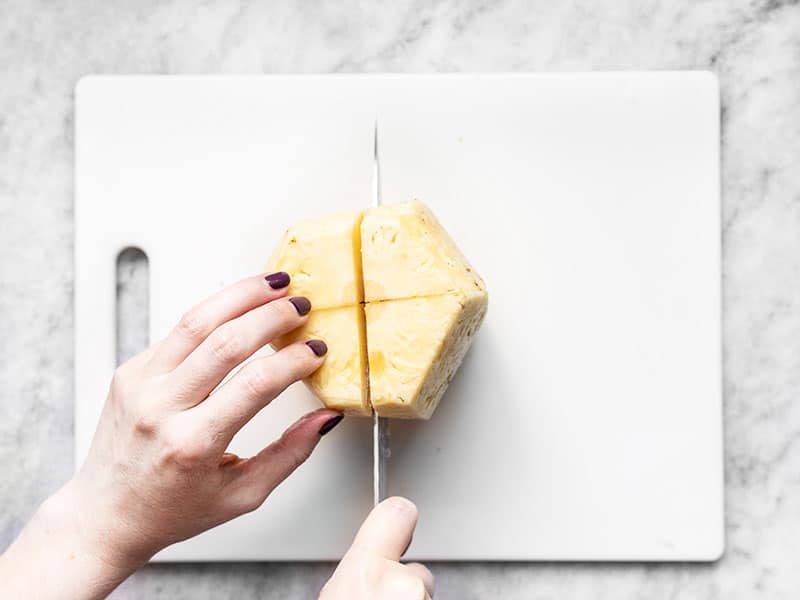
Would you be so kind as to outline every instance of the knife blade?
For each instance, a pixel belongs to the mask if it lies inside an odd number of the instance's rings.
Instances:
[[[374,505],[380,503],[387,495],[386,486],[387,470],[389,454],[389,423],[388,418],[380,417],[373,411],[373,493]],[[378,138],[378,122],[376,118],[374,129],[373,164],[373,206],[377,207],[381,205],[381,183]]]

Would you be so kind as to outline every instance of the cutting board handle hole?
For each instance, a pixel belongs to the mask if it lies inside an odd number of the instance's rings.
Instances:
[[[126,247],[118,253],[116,263],[116,301],[115,310],[116,332],[116,360],[119,365],[149,346],[149,322],[150,318],[149,293],[149,259],[145,252],[137,247]]]

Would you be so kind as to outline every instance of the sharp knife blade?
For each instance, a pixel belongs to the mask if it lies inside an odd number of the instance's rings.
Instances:
[[[387,467],[389,455],[389,423],[388,419],[373,413],[373,483],[374,505],[380,503],[387,495],[386,487]],[[373,165],[373,206],[377,207],[381,205],[381,185],[378,140],[378,122],[376,118],[374,130]]]

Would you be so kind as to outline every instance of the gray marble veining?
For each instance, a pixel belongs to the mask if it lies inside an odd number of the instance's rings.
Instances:
[[[0,454],[4,467],[0,483],[0,546],[6,546],[42,499],[57,488],[72,472],[73,86],[85,73],[187,73],[515,71],[708,68],[720,75],[723,104],[723,266],[727,549],[725,557],[713,565],[541,564],[434,564],[442,599],[652,598],[794,599],[800,592],[800,218],[800,8],[796,1],[756,0],[455,1],[364,1],[292,2],[152,0],[137,2],[6,0],[0,3]],[[151,566],[134,576],[114,596],[120,598],[312,598],[330,571],[331,565],[208,564]]]

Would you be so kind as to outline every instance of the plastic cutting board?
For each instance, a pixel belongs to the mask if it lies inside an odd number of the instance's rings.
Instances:
[[[372,127],[379,122],[384,202],[421,198],[434,211],[488,283],[490,312],[470,354],[430,423],[393,423],[389,489],[416,501],[422,513],[410,558],[459,560],[714,560],[723,550],[723,501],[720,308],[719,108],[718,83],[709,73],[681,73],[462,75],[354,75],[225,77],[101,76],[81,79],[76,91],[76,459],[84,458],[115,364],[115,261],[121,248],[139,246],[149,255],[152,341],[161,338],[189,305],[231,281],[260,270],[286,225],[306,217],[366,207],[371,200]],[[350,419],[323,441],[315,455],[256,512],[162,552],[156,560],[326,560],[340,557],[371,504],[371,421]],[[257,451],[316,401],[298,384],[259,415],[234,441],[232,450],[245,456]]]

